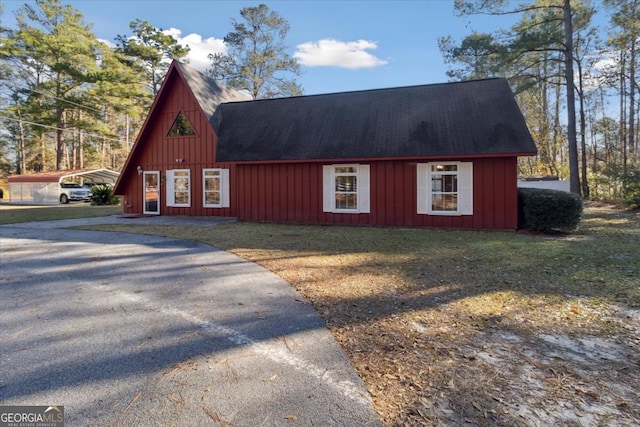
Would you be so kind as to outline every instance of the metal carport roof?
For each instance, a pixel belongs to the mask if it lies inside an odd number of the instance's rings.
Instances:
[[[98,183],[106,183],[115,184],[115,183],[120,173],[107,169],[79,169],[75,170],[70,170],[54,171],[24,175],[10,176],[8,179],[9,183],[28,182],[61,182],[66,178],[81,177],[86,181]]]
[[[70,181],[77,177],[82,179],[82,183],[101,184],[115,184],[118,178],[119,173],[106,169],[81,169],[79,170],[72,170],[54,171],[24,175],[12,176],[8,178],[9,190],[9,200],[11,203],[26,204],[56,204],[60,202],[61,190],[59,183]]]

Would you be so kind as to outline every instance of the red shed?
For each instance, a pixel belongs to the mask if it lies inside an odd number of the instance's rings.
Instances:
[[[123,196],[125,212],[145,214],[212,216],[233,216],[240,220],[277,222],[515,229],[517,225],[517,156],[536,154],[536,148],[506,80],[496,79],[251,101],[182,64],[174,61],[122,172],[114,192]]]

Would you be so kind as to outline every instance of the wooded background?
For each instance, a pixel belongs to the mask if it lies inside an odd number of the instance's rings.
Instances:
[[[505,77],[509,80],[539,151],[536,157],[522,158],[518,167],[521,176],[555,176],[572,181],[572,191],[592,199],[640,201],[639,123],[640,116],[637,49],[640,42],[640,0],[603,0],[599,1],[539,0],[518,4],[504,0],[456,0],[451,11],[471,21],[476,14],[512,15],[518,18],[514,27],[498,29],[492,33],[471,33],[461,41],[445,35],[439,40],[440,49],[450,67],[450,80]],[[4,16],[0,29],[0,186],[5,188],[8,175],[61,169],[104,168],[120,171],[172,59],[183,59],[189,51],[149,22],[139,19],[130,24],[131,34],[119,35],[113,48],[98,40],[79,11],[56,0],[41,0],[24,4],[17,14],[15,23],[8,27]],[[279,59],[285,70],[298,75],[300,66],[286,52],[284,41],[289,24],[276,13],[262,6],[240,10],[242,19],[224,39],[233,52],[241,54],[243,42],[252,37],[252,24],[269,23],[274,38],[278,33]],[[249,68],[236,66],[243,58],[224,58],[213,56],[210,74],[227,84],[243,80],[229,71]],[[289,79],[282,92],[251,90],[255,98],[300,94],[301,90],[295,79]],[[593,25],[594,14],[605,12],[610,18],[605,29]],[[268,82],[274,76],[243,76],[248,80]]]

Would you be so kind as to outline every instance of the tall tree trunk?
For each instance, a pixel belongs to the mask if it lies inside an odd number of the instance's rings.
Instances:
[[[77,150],[78,152],[77,140],[78,139],[74,138],[70,141],[70,158],[68,163],[69,165],[69,169],[73,169],[73,170],[77,169],[77,159],[78,155]]]
[[[58,112],[57,120],[56,139],[56,170],[65,170],[65,151],[66,146],[64,137],[65,115],[65,110],[61,108]]]
[[[610,166],[610,146],[609,133],[605,128],[604,134],[605,156],[605,163],[608,169]],[[602,121],[604,125],[607,116],[605,107],[604,94],[604,88],[602,85],[599,87],[600,99],[601,103],[600,103],[602,115]]]
[[[622,144],[622,148],[619,148],[622,158],[622,174],[627,175],[627,145],[626,122],[626,80],[625,76],[626,68],[626,61],[624,51],[620,50],[620,55],[620,127],[619,131],[621,135],[619,139]]]
[[[561,149],[563,143],[561,140],[561,134],[562,132],[560,116],[561,92],[561,84],[558,80],[555,85],[555,97],[556,101],[554,107],[553,144],[553,150],[552,157],[554,160],[555,175],[557,176],[559,173],[557,166],[558,159],[561,165],[565,163],[564,154],[564,150]]]
[[[637,149],[635,139],[635,100],[636,78],[635,73],[636,53],[635,49],[636,45],[636,40],[632,37],[630,50],[629,67],[629,85],[630,89],[629,94],[629,127],[628,134],[629,142],[628,147],[630,152],[637,154]]]
[[[154,98],[157,93],[159,89],[159,83],[158,79],[156,75],[156,68],[152,64],[151,69],[152,83],[152,87]]]
[[[567,136],[568,142],[570,181],[570,191],[580,195],[580,190],[576,128],[575,101],[575,89],[573,71],[573,33],[570,0],[564,0],[564,19],[565,41],[566,44],[564,52],[565,58],[565,74],[567,98],[567,122],[568,132]]]
[[[584,100],[585,96],[583,84],[582,68],[580,60],[578,62],[579,92],[580,118],[580,128],[581,138],[580,142],[581,146],[581,191],[582,197],[588,199],[590,195],[587,176],[587,158],[586,135],[586,124]]]
[[[78,148],[77,165],[79,169],[83,169],[84,167],[84,154],[83,150],[84,144],[84,135],[82,130],[80,127],[78,137]],[[82,121],[82,111],[78,109],[78,120],[80,124]]]
[[[46,168],[47,163],[46,146],[46,139],[43,133],[40,136],[41,161],[40,170],[41,172],[45,170]]]
[[[129,144],[130,144],[130,134],[129,136],[130,128],[130,119],[129,114],[126,114],[125,117],[125,146],[129,149],[131,148]]]
[[[539,130],[541,142],[539,141],[542,150],[538,150],[545,169],[548,175],[556,175],[555,161],[552,157],[553,155],[553,151],[552,147],[554,143],[550,127],[548,112],[548,107],[549,103],[548,96],[548,86],[547,82],[543,80],[538,89],[541,102],[540,111],[536,111],[536,115],[540,116]],[[547,56],[545,53],[543,64],[543,70],[538,69],[537,71],[538,75],[542,75],[547,72]]]
[[[81,129],[79,132],[79,136],[78,149],[79,150],[78,157],[78,165],[80,169],[84,169],[84,133]]]
[[[104,140],[103,139],[100,143],[100,162],[101,168],[104,168],[105,167],[106,147],[106,141]]]
[[[24,131],[21,113],[18,110],[18,116],[19,148],[19,152],[17,166],[17,174],[24,174],[26,171],[26,160],[25,162],[26,153]]]

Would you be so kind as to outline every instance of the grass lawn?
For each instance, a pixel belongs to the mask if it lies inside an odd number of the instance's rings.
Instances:
[[[232,223],[207,228],[128,225],[104,225],[89,228],[153,234],[196,240],[221,248],[266,267],[293,285],[316,307],[362,377],[386,425],[640,425],[640,213],[591,204],[586,210],[581,226],[573,235],[553,236],[506,232]]]
[[[42,221],[105,216],[123,213],[121,206],[93,206],[87,203],[72,203],[64,205],[23,205],[0,203],[0,225],[33,221]]]

